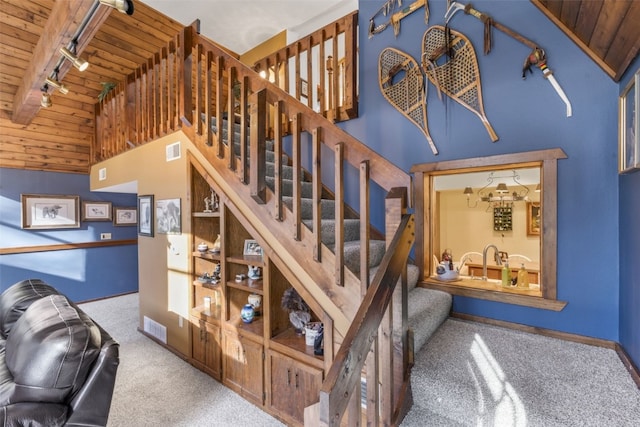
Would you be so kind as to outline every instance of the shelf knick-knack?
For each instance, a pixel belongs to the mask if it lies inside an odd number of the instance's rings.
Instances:
[[[249,279],[253,280],[257,280],[262,278],[261,268],[258,266],[248,266],[248,271],[247,275]]]
[[[248,303],[242,307],[241,312],[242,313],[240,313],[242,321],[245,323],[250,323],[253,321],[255,314],[254,306]]]

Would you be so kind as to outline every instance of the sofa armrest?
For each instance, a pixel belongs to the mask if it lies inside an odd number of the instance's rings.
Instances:
[[[0,421],[6,426],[52,427],[63,426],[65,423],[68,407],[63,404],[32,402],[22,402],[20,403],[15,403],[0,407]]]
[[[103,342],[100,353],[89,373],[84,385],[72,399],[70,405],[70,415],[65,426],[106,426],[111,403],[119,360],[119,344],[101,329]]]

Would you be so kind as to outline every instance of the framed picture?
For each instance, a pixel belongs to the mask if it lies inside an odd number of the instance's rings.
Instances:
[[[156,229],[159,234],[181,234],[181,201],[180,197],[175,199],[156,200]]]
[[[300,79],[300,85],[301,97],[303,97],[308,98],[309,94],[309,90],[308,83],[305,79]]]
[[[21,194],[22,214],[22,229],[46,229],[69,228],[80,228],[79,196],[61,195],[51,195]]]
[[[263,252],[261,247],[256,240],[249,239],[245,239],[244,244],[243,255],[248,256],[262,256]]]
[[[640,170],[640,68],[634,75],[632,79],[619,97],[619,173],[626,173]]]
[[[540,203],[536,202],[526,202],[527,216],[526,226],[527,228],[527,236],[540,236],[540,226],[541,216]]]
[[[154,195],[143,195],[138,197],[138,235],[150,237],[153,237],[154,233],[153,229],[154,219],[154,214],[153,205]]]
[[[112,221],[112,202],[94,201],[82,201],[82,208],[81,221]]]
[[[138,212],[136,207],[113,207],[113,220],[114,226],[133,226],[137,224],[137,212]]]

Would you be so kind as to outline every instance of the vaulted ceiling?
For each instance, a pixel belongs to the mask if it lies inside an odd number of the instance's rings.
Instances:
[[[53,17],[54,6],[64,4],[93,3],[88,0],[0,0],[0,167],[83,173],[89,172],[90,147],[94,136],[94,110],[103,82],[120,82],[139,65],[145,62],[183,28],[183,24],[162,14],[141,1],[135,0],[135,13],[130,16],[105,6],[97,6],[104,22],[94,28],[95,33],[87,42],[78,44],[80,56],[90,62],[88,70],[81,72],[64,62],[60,68],[59,79],[70,90],[66,96],[50,88],[52,107],[39,108],[40,89],[45,77],[50,75],[52,66],[59,58],[51,40],[58,40],[58,46],[68,43],[79,24],[79,16],[74,19],[62,16],[62,22],[48,23]],[[617,82],[637,54],[640,44],[640,1],[614,0],[531,0]],[[32,107],[34,98],[37,102],[32,116],[24,121],[24,105],[15,104],[30,100]],[[51,33],[51,28],[58,28],[58,34]],[[75,9],[67,13],[83,14]],[[252,8],[246,7],[246,13],[252,13]],[[22,117],[18,122],[16,112]],[[287,13],[279,10],[273,13]]]

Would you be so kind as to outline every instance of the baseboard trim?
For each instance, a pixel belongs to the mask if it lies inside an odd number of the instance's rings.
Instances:
[[[640,389],[640,371],[629,356],[624,349],[618,342],[575,334],[526,325],[462,313],[455,312],[451,312],[450,317],[462,320],[475,322],[507,328],[519,331],[551,337],[563,340],[611,349],[615,351],[639,389]]]
[[[147,333],[142,329],[138,326],[137,331],[143,335],[169,351],[181,359],[188,363],[190,363],[190,362],[189,358],[184,355],[174,348],[166,344],[155,337]]]

